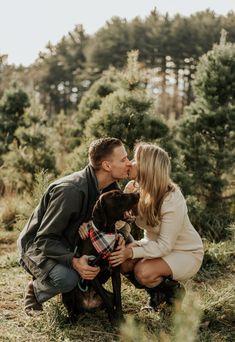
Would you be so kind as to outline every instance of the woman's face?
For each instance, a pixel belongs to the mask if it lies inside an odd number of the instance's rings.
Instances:
[[[136,179],[137,175],[137,168],[136,161],[133,159],[131,162],[131,166],[129,172],[129,179]]]

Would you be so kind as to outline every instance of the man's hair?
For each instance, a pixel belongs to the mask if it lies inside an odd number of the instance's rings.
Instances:
[[[103,161],[114,152],[112,151],[117,147],[122,146],[122,143],[120,139],[107,137],[109,138],[102,138],[94,141],[90,144],[88,153],[89,155],[89,161],[91,165],[95,170],[99,170],[101,167],[102,161]]]

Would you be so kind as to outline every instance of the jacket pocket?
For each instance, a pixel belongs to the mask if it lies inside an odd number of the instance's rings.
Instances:
[[[26,266],[29,270],[32,275],[36,278],[45,279],[47,276],[49,272],[56,264],[57,263],[53,260],[49,259],[45,256],[44,256],[42,251],[38,249],[32,244],[28,249],[22,256],[22,259]]]

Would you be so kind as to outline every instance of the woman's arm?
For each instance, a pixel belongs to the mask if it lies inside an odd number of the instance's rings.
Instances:
[[[160,233],[158,238],[156,241],[146,240],[144,239],[139,242],[140,246],[132,248],[133,252],[133,259],[138,258],[154,258],[161,257],[167,255],[171,252],[174,247],[177,238],[179,234],[183,228],[184,217],[187,209],[185,201],[183,197],[179,197],[174,194],[174,199],[168,202],[164,201],[162,208],[162,216],[160,224]]]

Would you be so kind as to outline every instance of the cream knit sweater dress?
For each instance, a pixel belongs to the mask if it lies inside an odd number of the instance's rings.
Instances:
[[[161,219],[160,224],[153,227],[146,224],[146,222],[138,217],[136,219],[136,223],[138,227],[144,230],[144,238],[136,242],[138,246],[132,248],[133,252],[133,259],[138,258],[144,258],[148,259],[157,258],[161,258],[168,264],[172,271],[173,279],[178,280],[187,280],[196,274],[199,270],[201,266],[203,258],[203,246],[201,238],[190,222],[185,198],[177,187],[176,190],[168,194],[164,200],[161,209]],[[125,192],[131,192],[136,190],[133,185],[133,180],[126,185]]]

